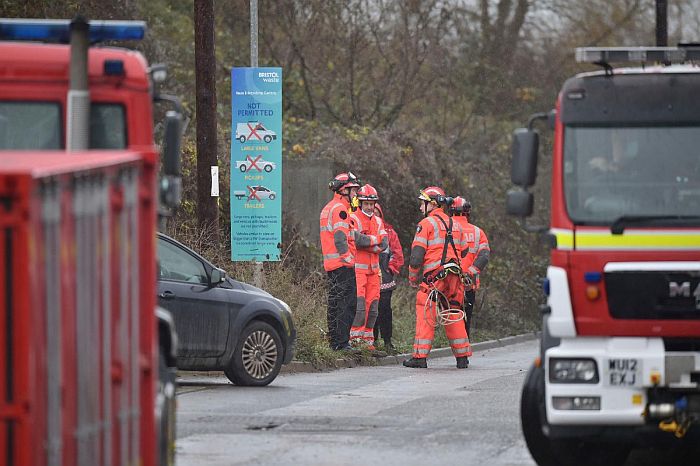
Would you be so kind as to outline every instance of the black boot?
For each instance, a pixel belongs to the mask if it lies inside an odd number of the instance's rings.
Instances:
[[[413,357],[411,358],[403,361],[403,365],[406,367],[415,368],[427,368],[427,363],[426,358],[417,358]]]
[[[465,369],[469,367],[469,361],[468,357],[464,356],[465,357],[456,357],[456,367],[459,369]]]
[[[389,341],[387,342],[385,339],[385,345],[384,343],[385,351],[390,355],[398,354],[395,346]]]

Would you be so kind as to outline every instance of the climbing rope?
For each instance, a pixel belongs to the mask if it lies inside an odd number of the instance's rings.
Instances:
[[[447,297],[432,284],[431,289],[424,304],[423,317],[426,323],[434,327],[450,325],[463,320],[465,317],[465,313],[462,309],[450,308],[443,303],[449,303]]]

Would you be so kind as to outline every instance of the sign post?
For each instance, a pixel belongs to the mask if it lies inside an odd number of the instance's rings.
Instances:
[[[280,261],[282,188],[282,69],[273,67],[258,68],[232,68],[232,118],[230,196],[231,216],[232,261]]]

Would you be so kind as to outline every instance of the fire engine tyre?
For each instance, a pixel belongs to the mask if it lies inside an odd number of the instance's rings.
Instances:
[[[530,453],[539,466],[583,466],[587,465],[606,466],[620,466],[624,464],[631,449],[630,445],[598,442],[575,439],[550,439],[543,433],[546,426],[544,388],[544,368],[532,366],[528,373],[523,389],[521,399],[521,422],[524,436]]]
[[[246,326],[242,332],[229,366],[225,370],[225,374],[234,384],[244,386],[265,386],[272,382],[278,375],[282,364],[282,343],[278,332],[269,324],[259,321],[254,321]]]
[[[244,136],[240,136],[238,139],[240,143],[245,143],[246,141],[246,137]]]
[[[272,137],[270,135],[266,135],[265,137],[264,135],[264,142],[266,143],[270,143],[272,141]]]
[[[533,365],[528,372],[522,389],[520,410],[521,424],[526,443],[532,457],[539,466],[558,466],[556,459],[552,455],[550,441],[545,435],[543,431],[546,421],[542,415],[544,412],[544,372],[543,368]]]
[[[264,167],[264,171],[268,173],[270,173],[272,170],[273,169],[271,165],[265,165]]]
[[[274,194],[270,194],[269,196],[269,200],[274,200],[276,196]]]
[[[171,466],[175,464],[176,410],[175,394],[176,390],[176,369],[167,366],[165,356],[162,349],[159,352],[159,366],[158,389],[156,399],[156,417],[158,433],[159,466]]]

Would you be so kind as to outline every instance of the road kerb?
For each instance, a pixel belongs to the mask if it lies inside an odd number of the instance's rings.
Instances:
[[[282,367],[281,373],[319,372],[338,369],[355,367],[362,364],[353,358],[338,358],[335,363],[335,367],[317,367],[310,363],[299,361],[294,361]],[[534,340],[539,338],[539,332],[528,333],[491,340],[472,344],[472,350],[476,352]],[[376,358],[377,365],[384,366],[400,364],[411,357],[410,353],[393,355],[380,358]],[[450,347],[432,349],[428,358],[436,358],[454,356]]]
[[[345,368],[352,368],[361,365],[366,365],[354,358],[350,357],[338,358],[333,366],[328,366],[318,367],[309,362],[292,360],[289,364],[282,366],[280,373],[285,374],[320,372],[328,371]],[[536,339],[540,336],[540,332],[531,332],[529,333],[506,337],[472,344],[472,351],[477,352],[495,348],[502,347]],[[378,366],[398,365],[411,357],[410,353],[394,355],[374,359]],[[180,377],[198,376],[219,377],[224,377],[223,371],[177,371]],[[429,356],[429,359],[454,356],[450,347],[432,349]]]

